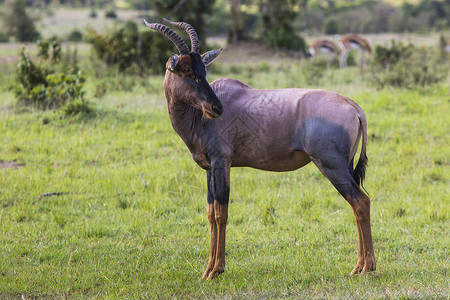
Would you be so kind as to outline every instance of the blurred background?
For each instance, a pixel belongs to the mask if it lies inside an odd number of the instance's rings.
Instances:
[[[378,1],[356,0],[302,0],[298,1],[286,0],[169,0],[132,0],[128,1],[112,0],[89,1],[79,0],[0,0],[2,26],[0,30],[0,38],[1,42],[14,41],[33,41],[39,36],[47,38],[59,37],[65,40],[78,41],[82,40],[88,26],[98,31],[104,31],[115,22],[136,21],[141,28],[143,17],[153,21],[161,21],[162,17],[185,21],[193,25],[202,39],[206,37],[223,37],[228,42],[234,43],[244,40],[259,40],[267,42],[270,46],[294,49],[301,47],[300,36],[311,36],[356,33],[372,34],[379,33],[397,33],[414,32],[425,33],[448,30],[450,26],[450,0],[392,0]]]
[[[200,38],[201,52],[222,46],[227,48],[210,70],[213,77],[228,76],[240,79],[252,85],[264,82],[260,79],[254,80],[252,75],[278,70],[286,83],[280,87],[306,86],[327,88],[327,84],[336,83],[343,73],[330,73],[329,70],[345,66],[365,68],[361,82],[369,82],[379,89],[388,86],[404,87],[421,86],[444,81],[448,76],[448,54],[450,50],[450,0],[392,0],[378,1],[356,0],[167,0],[133,0],[129,1],[111,0],[92,1],[76,0],[2,0],[0,12],[0,66],[6,74],[16,72],[21,86],[9,79],[4,80],[3,87],[14,90],[19,102],[30,104],[29,98],[47,98],[40,94],[36,97],[30,94],[34,87],[42,82],[46,88],[49,84],[45,77],[49,74],[78,74],[82,70],[87,77],[96,79],[97,85],[85,88],[93,97],[102,96],[108,90],[132,90],[136,84],[147,88],[150,81],[132,78],[163,74],[167,58],[177,50],[163,35],[147,28],[142,21],[161,22],[164,17],[176,21],[184,21],[194,26]],[[365,51],[352,50],[342,63],[342,36],[355,33],[368,42]],[[331,43],[333,53],[329,53],[330,48],[322,47],[312,50],[314,43],[324,40]],[[117,74],[131,76],[129,87],[123,87],[124,79]],[[30,61],[34,63],[35,76],[30,76]],[[285,62],[293,59],[299,63],[294,67]],[[188,43],[189,39],[185,33],[177,31]]]
[[[170,0],[166,1],[154,0],[133,0],[129,1],[109,0],[92,1],[74,0],[0,0],[2,28],[0,30],[0,41],[33,41],[38,37],[57,37],[71,41],[82,41],[88,26],[98,31],[106,31],[113,23],[133,20],[142,26],[142,19],[146,18],[152,21],[161,21],[162,17],[185,21],[193,25],[202,39],[209,37],[220,37],[230,43],[234,43],[245,40],[256,40],[263,41],[274,47],[297,49],[302,47],[301,36],[311,36],[356,33],[372,34],[379,33],[397,33],[414,32],[425,33],[448,30],[450,26],[450,0],[392,0],[378,1],[356,0],[277,0],[273,1],[263,0]]]

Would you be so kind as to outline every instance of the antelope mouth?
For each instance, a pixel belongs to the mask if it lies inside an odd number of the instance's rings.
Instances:
[[[213,105],[209,103],[204,102],[203,104],[202,102],[201,108],[205,116],[210,119],[215,119],[221,116],[223,109],[221,106]]]

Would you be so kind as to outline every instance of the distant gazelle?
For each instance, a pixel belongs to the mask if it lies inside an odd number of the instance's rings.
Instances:
[[[339,53],[339,49],[334,42],[333,42],[329,40],[318,40],[314,42],[309,46],[309,52],[312,56],[316,56],[321,54],[325,54],[329,57],[331,57],[331,60],[336,57]]]
[[[324,39],[320,39],[312,43],[309,48],[309,51],[312,57],[315,57],[321,54],[327,55],[328,60],[329,62],[333,60],[339,53],[339,47],[332,41]]]
[[[364,63],[365,54],[366,52],[370,54],[372,53],[371,47],[367,40],[357,35],[344,35],[339,41],[339,45],[341,49],[341,53],[339,59],[341,68],[347,67],[347,61],[349,53],[353,50],[358,50],[360,53],[360,65],[361,67]]]
[[[366,150],[367,134],[367,123],[365,115],[360,106],[350,99],[330,91],[306,89],[278,89],[266,90],[254,89],[240,81],[228,78],[217,79],[210,85],[206,79],[206,68],[220,53],[222,49],[200,53],[197,32],[188,23],[164,21],[169,24],[187,32],[191,40],[191,51],[178,34],[163,24],[146,22],[147,26],[164,34],[177,48],[180,54],[173,54],[168,60],[163,84],[172,126],[191,152],[193,160],[206,171],[207,191],[207,212],[210,228],[210,248],[208,265],[203,275],[203,279],[213,279],[225,270],[225,241],[230,189],[230,167],[250,167],[262,170],[280,172],[297,170],[312,161],[352,207],[356,221],[358,241],[357,263],[351,274],[367,273],[375,270],[375,260],[370,221],[370,200],[361,187],[364,179],[367,162]],[[359,162],[354,167],[354,159],[361,141]]]

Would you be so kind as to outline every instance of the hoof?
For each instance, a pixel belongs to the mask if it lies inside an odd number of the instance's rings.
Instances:
[[[208,268],[207,268],[203,274],[202,277],[203,280],[209,279],[208,278],[212,270]]]
[[[202,277],[202,279],[206,280],[210,280],[214,279],[220,274],[224,272],[224,270],[214,269],[211,270],[207,269],[204,273]]]
[[[357,264],[357,265],[352,271],[350,274],[350,276],[361,274],[367,274],[375,271],[376,269],[375,264],[372,260],[368,260],[363,264],[365,265]]]
[[[374,264],[365,264],[364,268],[362,269],[361,274],[368,274],[373,272],[377,269],[376,268]]]
[[[363,258],[359,257],[357,263],[355,267],[350,274],[350,275],[365,274],[370,273],[376,270],[375,257],[373,253],[367,252],[365,256]]]
[[[207,280],[211,280],[216,278],[219,274],[220,273],[216,272],[213,270],[209,275],[207,279]]]
[[[351,271],[350,276],[352,276],[357,275],[361,273],[363,269],[363,266],[362,265],[358,265]]]

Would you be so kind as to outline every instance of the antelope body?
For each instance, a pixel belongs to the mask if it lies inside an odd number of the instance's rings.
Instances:
[[[347,67],[347,62],[348,56],[351,50],[358,50],[360,53],[360,66],[362,66],[364,62],[364,56],[365,52],[371,54],[372,50],[368,41],[362,37],[357,35],[349,34],[351,35],[346,35],[342,37],[339,41],[339,45],[342,50],[339,59],[341,68]]]
[[[222,50],[216,50],[200,55],[198,51],[198,40],[194,29],[188,23],[164,21],[187,31],[191,39],[192,51],[188,50],[186,45],[177,34],[164,25],[156,23],[150,24],[146,22],[147,26],[161,32],[174,42],[181,55],[173,55],[166,64],[167,69],[164,82],[164,88],[168,106],[168,110],[172,126],[188,147],[195,162],[207,172],[207,212],[211,234],[209,263],[202,277],[212,279],[225,270],[225,237],[228,212],[231,167],[249,167],[271,171],[291,171],[302,167],[312,161],[351,205],[356,218],[358,237],[358,261],[352,273],[365,273],[375,270],[375,260],[372,242],[370,222],[370,200],[360,187],[364,178],[365,168],[367,162],[366,149],[367,132],[365,115],[361,108],[350,99],[329,91],[300,89],[256,90],[235,79],[218,79],[209,85],[206,79],[205,67],[213,61]],[[361,154],[357,166],[353,169],[353,161],[362,136]]]
[[[334,42],[325,39],[321,39],[314,42],[310,45],[309,51],[311,55],[312,56],[316,56],[322,53],[328,55],[329,59],[330,60],[331,60],[339,53],[339,49]]]

